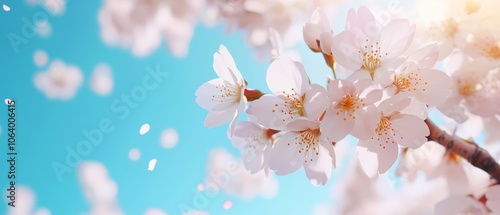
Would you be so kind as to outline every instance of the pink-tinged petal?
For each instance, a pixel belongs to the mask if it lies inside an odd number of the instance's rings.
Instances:
[[[345,30],[347,30],[355,28],[358,26],[358,20],[356,10],[355,10],[352,8],[351,7],[348,11],[346,21]]]
[[[252,102],[247,110],[247,114],[251,115],[255,117],[258,123],[267,128],[278,130],[282,130],[286,129],[286,123],[292,121],[290,118],[288,113],[283,109],[284,105],[284,100],[280,99],[273,95],[265,95],[260,98]]]
[[[318,28],[319,28],[323,31],[321,32],[327,32],[331,31],[331,28],[329,23],[328,18],[324,12],[318,7],[313,11],[310,22],[316,24],[317,24]]]
[[[302,69],[298,67],[296,63],[288,57],[284,55],[282,55],[272,62],[269,67],[267,71],[267,75],[266,80],[268,86],[271,91],[276,94],[282,94],[284,90],[287,94],[295,93],[301,95],[305,91],[308,84],[308,78],[306,73]]]
[[[312,84],[308,89],[305,94],[305,97],[303,102],[304,106],[305,117],[306,117],[311,120],[316,120],[320,118],[320,117],[329,106],[330,102],[325,89],[321,86],[316,84]]]
[[[296,138],[301,134],[294,132],[287,132],[277,140],[271,152],[271,157],[269,161],[270,169],[275,170],[276,175],[286,175],[296,171],[303,165],[303,157],[299,155],[298,150],[298,146],[299,145],[295,144]]]
[[[322,132],[326,132],[325,136],[328,137],[328,141],[336,142],[341,140],[347,136],[351,132],[354,127],[354,120],[350,117],[344,117],[343,114],[337,114],[338,110],[331,108],[329,108],[326,113],[321,124],[321,128]]]
[[[469,181],[469,177],[467,172],[465,170],[463,164],[451,162],[448,160],[443,162],[448,162],[443,164],[441,164],[442,168],[440,174],[447,178],[448,184],[448,188],[450,195],[465,195],[470,194],[471,190],[470,187],[471,181]],[[438,171],[437,169],[433,171]]]
[[[352,32],[348,31],[344,31],[334,37],[332,47],[332,52],[335,57],[336,62],[347,69],[355,71],[360,69],[362,65],[361,59],[359,51],[360,51],[360,44],[356,35]]]
[[[273,28],[270,28],[269,31],[269,39],[271,43],[272,47],[272,61],[273,61],[277,58],[283,54],[283,47],[280,35],[278,31]]]
[[[332,159],[331,160],[333,168],[336,168],[337,165],[336,164],[337,156],[335,152],[335,149],[334,142],[328,141],[324,134],[321,134],[319,138],[320,140],[320,144],[321,144],[329,151],[329,155]],[[340,149],[341,153],[345,153],[345,150],[341,150],[345,148],[344,145],[340,147]]]
[[[392,70],[381,69],[377,69],[374,74],[373,81],[383,86],[384,87],[388,86],[393,83],[394,78],[393,80],[394,71]]]
[[[363,171],[369,178],[373,178],[378,175],[377,174],[378,166],[378,161],[377,154],[373,152],[367,150],[367,148],[363,146],[366,145],[377,144],[377,142],[370,140],[366,141],[359,141],[358,145],[359,145],[356,149],[357,153],[358,161]]]
[[[373,13],[367,8],[367,7],[363,6],[358,9],[357,14],[357,19],[352,19],[348,14],[348,20],[350,23],[346,26],[346,30],[349,30],[354,32],[358,35],[364,40],[365,39],[369,39],[374,38],[379,31],[379,27],[375,20]]]
[[[294,120],[294,121],[287,124],[287,129],[291,130],[292,131],[303,131],[309,129],[313,129],[311,130],[317,129],[320,127],[320,123],[317,121],[313,121],[306,118],[301,118]]]
[[[398,148],[399,150],[398,144],[389,142],[389,143],[381,145],[377,140],[376,142],[376,137],[374,137],[374,140],[360,140],[358,144],[359,146],[366,147],[368,150],[377,154],[378,164],[378,172],[382,174],[386,172],[389,168],[390,169],[397,159],[398,155]]]
[[[205,117],[204,125],[208,127],[215,127],[219,126],[228,122],[232,119],[234,115],[236,110],[236,106],[233,108],[221,111],[211,111],[208,113],[206,119]]]
[[[397,19],[392,21],[382,29],[380,33],[381,35],[380,40],[381,38],[380,44],[382,53],[387,53],[386,58],[393,58],[398,57],[405,52],[408,48],[413,38],[415,31],[415,25],[410,26],[409,21],[404,19]]]
[[[227,76],[227,74],[219,74],[219,72],[223,73],[227,72],[225,70],[219,71],[216,70],[216,73],[220,76],[218,77],[224,78],[221,76],[227,77],[231,77],[235,84],[243,80],[242,76],[240,72],[237,68],[233,58],[229,51],[228,50],[224,45],[220,45],[218,52],[214,54],[214,64],[216,63],[215,60],[215,55],[218,55],[220,58],[218,64],[220,63],[224,65],[228,68],[228,71],[230,76]],[[230,80],[232,79],[227,79],[223,78],[226,80]]]
[[[303,30],[304,39],[306,43],[312,50],[316,52],[320,52],[322,50],[321,49],[318,43],[322,43],[320,38],[322,33],[327,32],[331,34],[331,29],[329,24],[328,19],[324,13],[318,8],[316,9],[315,9],[311,16],[311,18],[309,22],[305,23]]]
[[[255,173],[261,170],[264,164],[264,157],[262,153],[257,153],[253,152],[246,150],[248,151],[242,151],[242,156],[241,154],[242,159],[245,169],[246,169],[252,173]]]
[[[372,81],[372,78],[369,72],[365,70],[360,70],[352,72],[352,74],[347,77],[346,80],[353,82],[357,81],[358,80],[367,80]]]
[[[411,91],[417,99],[429,105],[436,106],[441,104],[451,95],[452,91],[452,81],[450,77],[446,74],[438,70],[422,70],[418,72],[419,76],[418,77],[422,79],[414,87],[415,91]]]
[[[310,161],[304,163],[304,168],[306,175],[312,184],[316,186],[320,185],[325,185],[329,179],[331,175],[332,169],[333,168],[332,159],[336,159],[331,157],[330,151],[333,151],[333,147],[330,143],[329,148],[325,148],[324,144],[319,144],[318,155],[313,155],[314,158]]]
[[[406,108],[411,102],[410,95],[412,94],[404,93],[399,93],[381,102],[379,106],[378,107],[380,111],[382,111],[383,115],[388,116],[392,115],[393,113],[398,112]]]
[[[407,107],[400,111],[400,113],[405,114],[415,115],[416,116],[423,120],[427,119],[428,117],[428,109],[426,104],[421,102],[413,97],[410,97],[411,101],[409,105]]]
[[[245,101],[240,101],[238,105],[237,106],[236,111],[230,124],[227,135],[230,137],[233,135],[234,131],[239,115],[245,111],[245,107],[246,107]]]
[[[393,166],[398,157],[399,152],[398,151],[398,144],[393,143],[385,144],[385,148],[382,147],[377,143],[379,147],[377,147],[377,151],[376,151],[379,164],[378,169],[379,173],[382,174],[386,172]]]
[[[320,34],[320,47],[321,51],[325,54],[332,55],[332,51],[331,51],[333,43],[333,34],[330,32],[324,32]]]
[[[354,126],[351,132],[351,135],[361,140],[365,140],[369,139],[374,136],[375,136],[375,129],[377,126],[380,120],[381,114],[380,112],[375,106],[371,105],[364,109],[358,110],[356,113],[356,118],[357,118],[354,124]]]
[[[356,89],[352,82],[345,80],[336,79],[328,83],[328,95],[331,101],[335,103],[339,102],[343,99],[346,94],[349,94],[353,96],[355,95]]]
[[[382,99],[383,95],[383,93],[380,85],[379,84],[375,84],[371,79],[359,79],[354,82],[354,83],[360,98],[363,99],[363,100],[366,105],[370,105],[378,102]]]
[[[414,149],[418,148],[424,144],[427,140],[426,136],[428,136],[430,132],[428,127],[423,120],[418,117],[413,115],[401,114],[397,114],[392,116],[390,122],[391,120],[392,127],[395,131],[396,135],[395,135],[394,139],[398,144]]]
[[[420,67],[418,68],[428,69],[433,68],[436,63],[438,59],[439,55],[439,47],[435,44],[431,44],[417,50],[410,55],[407,60],[416,64]]]
[[[468,97],[465,100],[465,107],[472,113],[485,118],[490,118],[495,115],[500,114],[500,108],[498,108],[500,105],[500,94],[494,92],[490,93],[488,92],[484,92],[487,90],[483,90],[482,94],[477,95]]]
[[[207,110],[211,110],[217,105],[221,104],[220,100],[221,94],[220,89],[215,87],[224,84],[224,80],[220,78],[216,78],[204,83],[197,89],[195,93],[196,99],[197,104],[201,107]],[[216,96],[219,100],[214,100]]]
[[[457,214],[469,214],[470,211],[474,211],[474,215],[488,215],[486,208],[481,203],[474,199],[467,196],[451,196],[446,199],[436,204],[434,211],[434,215],[435,214],[443,215],[448,214],[452,215]]]
[[[485,195],[487,199],[486,204],[487,207],[496,215],[500,214],[500,185],[496,185],[489,187],[486,192]]]
[[[468,118],[465,107],[460,105],[460,100],[461,102],[462,97],[457,94],[453,94],[455,95],[450,96],[444,103],[438,106],[437,107],[441,113],[453,119],[458,123],[464,123]]]
[[[320,52],[321,50],[320,46],[318,45],[319,39],[319,35],[321,35],[321,31],[320,30],[315,24],[307,22],[307,23],[304,24],[303,29],[303,34],[304,40],[308,47],[315,52]]]
[[[263,128],[257,124],[249,121],[240,121],[242,122],[237,122],[234,131],[233,136],[230,138],[233,145],[237,148],[242,149],[246,144],[246,140],[248,136],[251,136],[256,133],[263,132]]]

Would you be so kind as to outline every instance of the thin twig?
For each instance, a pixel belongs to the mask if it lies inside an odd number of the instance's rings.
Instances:
[[[499,183],[500,183],[500,166],[492,156],[484,149],[479,146],[473,142],[468,142],[458,137],[450,135],[441,129],[436,126],[433,122],[427,119],[425,121],[430,130],[430,134],[427,138],[431,141],[434,141],[445,147],[448,150],[464,158],[468,161],[474,166],[483,170]]]

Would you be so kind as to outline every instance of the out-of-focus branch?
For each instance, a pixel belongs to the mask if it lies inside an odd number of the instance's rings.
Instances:
[[[500,184],[500,166],[492,156],[484,149],[480,147],[475,143],[471,143],[464,140],[456,136],[450,135],[438,127],[433,122],[426,118],[425,122],[429,128],[431,134],[427,137],[429,141],[434,141],[445,147],[448,150],[464,158],[468,161],[474,166],[483,170],[486,172]]]

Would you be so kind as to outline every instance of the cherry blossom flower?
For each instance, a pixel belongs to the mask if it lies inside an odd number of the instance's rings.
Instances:
[[[303,32],[304,40],[311,50],[315,52],[322,52],[326,54],[332,55],[331,48],[333,37],[332,30],[329,23],[328,19],[321,9],[317,8],[314,11],[311,17],[310,21],[305,23],[303,28]]]
[[[234,128],[237,117],[244,111],[245,107],[246,99],[244,95],[246,84],[241,75],[231,55],[225,46],[221,45],[218,52],[214,54],[214,62],[213,67],[219,78],[214,79],[205,83],[197,89],[195,95],[197,96],[196,101],[201,107],[210,111],[205,120],[205,126],[212,127],[219,126],[232,120],[229,132],[231,135]]]
[[[21,186],[16,187],[16,199],[15,204],[14,202],[15,207],[7,207],[7,212],[4,214],[11,215],[46,215],[50,215],[51,214],[49,210],[48,209],[43,207],[37,208],[37,201],[36,196],[33,190],[25,185],[21,185]]]
[[[448,116],[454,119],[459,123],[464,122],[467,118],[467,111],[482,117],[491,117],[499,113],[500,109],[496,108],[500,103],[500,79],[495,64],[483,58],[478,58],[473,60],[466,58],[462,60],[461,66],[454,71],[449,71],[453,74],[451,76],[453,83],[451,95],[445,102],[438,106],[439,110]]]
[[[194,32],[194,27],[197,21],[197,17],[202,8],[204,1],[200,0],[174,1],[129,1],[125,2],[118,0],[106,0],[98,14],[102,41],[109,45],[122,47],[129,50],[136,56],[143,57],[150,54],[160,46],[162,39],[166,40],[168,48],[174,56],[181,57],[186,55],[189,47],[189,44]]]
[[[468,0],[446,0],[437,2],[430,0],[421,0],[416,2],[416,7],[420,15],[417,20],[416,45],[420,46],[429,42],[430,41],[439,43],[439,59],[442,59],[450,55],[455,48],[462,47],[465,43],[466,36],[470,30],[476,28],[480,19],[477,15],[481,7],[482,1]]]
[[[314,185],[325,185],[330,178],[332,169],[336,166],[336,161],[334,149],[332,142],[327,141],[327,138],[320,128],[320,123],[315,121],[310,121],[306,119],[299,119],[289,124],[291,131],[285,132],[276,142],[271,152],[270,168],[275,171],[277,175],[287,175],[303,167],[310,182]]]
[[[374,81],[384,86],[388,85],[392,82],[391,77],[395,70],[401,63],[400,55],[404,53],[408,48],[414,35],[415,27],[410,25],[408,21],[402,19],[394,20],[385,26],[378,26],[373,15],[367,7],[360,7],[356,13],[353,9],[349,10],[347,19],[346,30],[335,36],[333,41],[332,52],[338,64],[352,71],[362,71],[368,73]]]
[[[273,61],[269,67],[267,73],[267,83],[269,88],[275,95],[265,95],[252,103],[247,111],[248,114],[256,117],[258,123],[267,128],[278,130],[286,130],[286,125],[295,120],[301,118],[307,118],[313,120],[318,120],[328,106],[328,97],[325,89],[317,84],[309,84],[309,80],[302,64],[292,61],[288,56],[280,56],[277,60]]]
[[[123,213],[119,207],[117,201],[118,188],[116,183],[113,179],[109,177],[106,167],[97,162],[87,161],[80,164],[78,168],[78,178],[81,186],[86,198],[90,205],[91,211],[87,214],[94,215],[106,214],[113,215],[122,215]]]
[[[225,149],[214,149],[209,153],[208,168],[208,174],[205,180],[205,186],[206,190],[212,192],[220,190],[225,192],[228,194],[248,200],[253,199],[258,196],[266,198],[271,198],[277,195],[279,189],[279,185],[278,181],[274,175],[265,173],[265,171],[260,171],[253,173],[245,169],[242,159],[236,158]]]
[[[436,46],[432,45],[421,48],[407,58],[405,63],[404,63],[397,69],[394,77],[393,86],[395,86],[397,92],[408,92],[419,101],[425,104],[434,106],[439,105],[445,101],[451,94],[451,90],[452,82],[450,77],[445,73],[436,69],[432,69],[437,60],[438,55]]]
[[[414,115],[400,113],[400,111],[407,107],[410,103],[410,99],[405,96],[394,96],[382,102],[379,106],[379,113],[372,117],[378,118],[378,124],[372,133],[371,139],[364,140],[360,140],[358,145],[366,148],[370,151],[376,153],[378,158],[378,169],[379,173],[385,173],[395,162],[398,156],[398,145],[400,145],[414,149],[418,148],[426,142],[429,134],[429,130],[423,120]]]
[[[374,89],[369,89],[372,83],[367,80],[361,80],[354,83],[347,80],[335,80],[328,83],[328,93],[331,104],[322,120],[321,126],[324,131],[328,132],[328,140],[333,141],[339,141],[349,134],[362,139],[367,139],[371,137],[369,132],[376,128],[376,122],[374,119],[371,124],[366,121],[366,118],[371,114],[376,114],[368,111],[367,107],[380,100],[382,94],[380,90]]]
[[[207,0],[207,4],[205,16],[203,20],[207,25],[213,25],[220,21],[226,22],[226,32],[233,32],[239,30],[244,32],[248,44],[256,49],[260,56],[264,56],[268,55],[270,46],[269,40],[270,36],[269,28],[273,28],[283,37],[285,48],[293,46],[303,38],[296,33],[302,28],[303,20],[313,12],[318,6],[324,9],[335,8],[341,2],[345,2],[338,0],[316,0],[312,1],[294,0],[234,0],[230,1],[224,0]]]
[[[79,68],[75,66],[71,65],[66,65],[63,61],[55,59],[49,66],[48,71],[40,72],[34,75],[35,86],[45,94],[48,98],[52,99],[56,99],[69,100],[74,96],[81,85],[83,81],[83,76]]]
[[[491,61],[497,65],[500,64],[500,46],[499,42],[500,40],[500,36],[497,36],[491,31],[486,30],[481,27],[470,34],[467,38],[467,42],[462,49],[463,52],[470,56],[474,58],[478,58],[483,57]]]
[[[273,130],[264,128],[258,124],[250,121],[244,121],[242,122],[238,122],[235,127],[234,134],[231,139],[234,146],[242,151],[242,159],[246,169],[250,171],[252,174],[257,172],[263,170],[267,173],[269,169],[269,161],[273,144],[273,134],[277,132]]]
[[[481,170],[476,168],[469,163],[465,161],[459,156],[451,152],[446,152],[439,156],[443,159],[435,166],[433,171],[427,174],[428,179],[431,180],[438,178],[444,178],[447,183],[448,192],[452,195],[464,195],[476,192],[486,186],[490,183],[488,174]]]

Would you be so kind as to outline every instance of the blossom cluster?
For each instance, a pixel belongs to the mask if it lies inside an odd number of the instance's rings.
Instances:
[[[386,173],[397,160],[400,147],[415,149],[426,143],[429,130],[424,121],[427,117],[427,106],[438,106],[451,95],[452,80],[446,73],[434,68],[439,56],[439,47],[434,44],[426,45],[413,51],[408,51],[415,33],[415,26],[405,19],[396,19],[384,25],[376,21],[371,11],[366,7],[362,7],[357,10],[352,9],[348,12],[345,30],[334,35],[324,13],[319,8],[314,12],[310,21],[304,25],[304,38],[311,50],[322,53],[332,69],[335,79],[329,79],[326,88],[319,84],[311,83],[303,65],[285,55],[275,56],[267,69],[266,82],[271,93],[263,95],[260,91],[249,89],[227,48],[221,46],[218,53],[214,54],[214,69],[219,77],[204,84],[196,91],[196,101],[202,107],[210,111],[205,121],[206,126],[213,127],[232,121],[228,133],[233,145],[242,150],[245,167],[252,172],[273,170],[277,175],[287,175],[302,168],[313,185],[323,185],[327,182],[336,163],[335,144],[350,135],[358,139],[358,146],[369,153],[377,155],[377,169],[379,173]],[[249,120],[237,123],[238,116],[246,110]],[[359,156],[361,164],[372,165],[371,161]],[[348,75],[344,78],[336,78],[336,70]],[[246,104],[251,101],[247,109]]]
[[[98,16],[102,40],[108,45],[121,47],[131,51],[135,56],[144,57],[156,50],[164,39],[171,54],[177,57],[182,57],[188,54],[189,45],[194,33],[196,26],[200,20],[207,26],[211,26],[221,23],[225,24],[227,32],[242,31],[246,36],[247,43],[258,51],[259,56],[268,52],[271,42],[269,28],[273,28],[286,38],[287,44],[294,45],[300,38],[296,37],[292,29],[300,29],[299,24],[303,17],[307,17],[316,7],[331,8],[346,0],[316,0],[312,1],[294,0],[197,0],[179,1],[169,0],[165,1],[153,0],[122,1],[116,0],[105,0]]]
[[[486,125],[493,120],[497,123],[496,115],[500,115],[500,75],[498,71],[500,64],[500,52],[498,26],[499,15],[497,9],[500,5],[498,1],[486,0],[453,0],[433,1],[425,0],[415,2],[420,15],[416,20],[419,24],[416,32],[417,40],[416,44],[424,44],[430,41],[436,42],[439,46],[439,59],[444,60],[444,71],[451,76],[453,84],[452,88],[453,92],[447,101],[438,107],[444,114],[461,124],[471,116],[479,116],[483,118]]]

